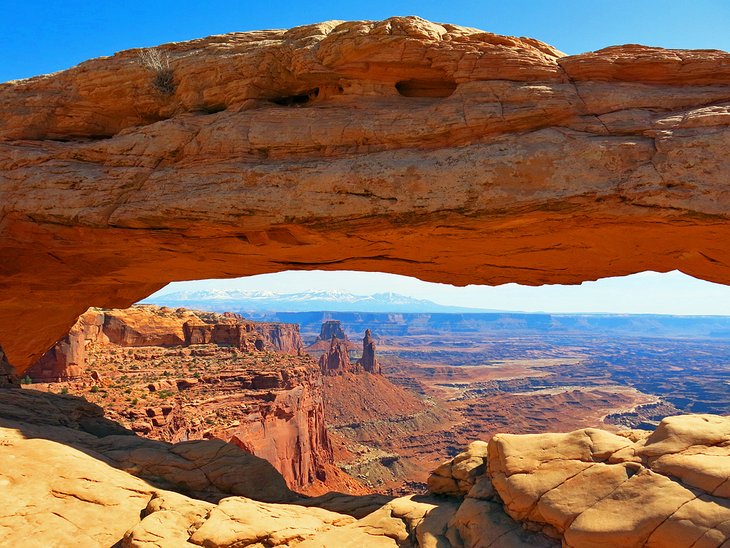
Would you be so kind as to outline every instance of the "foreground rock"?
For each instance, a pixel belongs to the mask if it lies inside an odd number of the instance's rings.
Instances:
[[[158,53],[170,66],[170,74],[154,70],[139,49],[123,52],[58,73],[0,85],[0,270],[0,346],[20,373],[64,335],[87,306],[126,307],[174,280],[241,276],[296,268],[388,271],[446,283],[572,283],[646,270],[680,270],[695,277],[730,284],[728,173],[730,54],[719,51],[684,51],[629,45],[568,57],[544,43],[409,17],[367,22],[329,22],[292,29],[231,34],[160,46]]]
[[[136,437],[99,415],[98,410],[77,398],[10,389],[0,403],[0,545],[51,546],[70,544],[86,547],[126,546],[130,547],[197,546],[411,547],[462,546],[458,531],[448,524],[459,508],[459,502],[426,496],[393,498],[380,495],[352,496],[333,493],[317,498],[304,498],[288,490],[282,478],[264,461],[245,453],[234,446],[209,440],[172,445]]]
[[[576,548],[650,546],[656,548],[725,546],[730,537],[727,493],[730,438],[730,418],[707,415],[678,416],[666,419],[650,436],[630,431],[621,436],[590,428],[566,434],[522,435],[498,434],[487,446],[478,442],[437,470],[439,478],[455,480],[445,491],[432,483],[433,491],[457,496],[432,495],[392,498],[379,495],[351,496],[334,493],[311,499],[293,493],[268,463],[220,441],[198,441],[172,445],[135,436],[100,416],[97,408],[73,397],[10,388],[0,402],[0,545],[53,546],[73,539],[74,545],[147,547],[184,546],[427,547],[431,548],[532,547],[567,546]]]
[[[489,443],[489,474],[495,490],[511,517],[556,538],[561,538],[566,547],[657,547],[724,546],[730,537],[730,418],[711,415],[687,415],[666,418],[649,437],[630,432],[622,436],[595,429],[587,429],[565,434],[523,435],[497,434]]]

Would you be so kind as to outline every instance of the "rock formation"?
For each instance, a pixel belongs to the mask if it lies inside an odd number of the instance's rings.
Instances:
[[[719,51],[688,51],[629,45],[568,57],[542,42],[408,17],[366,22],[328,22],[294,29],[231,34],[161,46],[154,51],[170,62],[163,90],[138,49],[86,62],[65,72],[0,84],[0,252],[0,342],[10,363],[21,373],[63,336],[88,306],[126,307],[173,280],[238,276],[290,269],[338,269],[387,271],[447,283],[573,283],[646,270],[677,270],[715,282],[730,283],[726,184],[728,173],[730,54]]]
[[[48,382],[65,381],[59,386],[50,385],[48,389],[82,395],[104,406],[106,413],[133,431],[155,439],[174,441],[201,439],[218,439],[231,442],[250,453],[266,459],[280,472],[289,486],[299,490],[317,492],[328,489],[363,491],[362,487],[334,467],[332,450],[325,425],[321,374],[317,365],[308,355],[300,355],[302,344],[297,325],[251,322],[237,316],[144,305],[125,310],[90,310],[83,315],[67,336],[29,370],[32,380]]]
[[[319,334],[316,340],[305,349],[310,353],[316,356],[320,353],[328,352],[330,348],[333,337],[339,340],[346,348],[348,352],[358,348],[347,336],[342,327],[340,320],[327,320],[322,323]]]
[[[320,333],[317,340],[322,341],[330,341],[334,337],[343,341],[348,340],[339,320],[328,320],[323,322],[321,328]]]
[[[88,346],[113,344],[122,347],[134,347],[155,346],[168,347],[195,344],[215,344],[253,351],[269,350],[289,354],[300,355],[303,347],[298,325],[248,321],[237,315],[225,315],[146,305],[137,305],[124,310],[90,309],[80,316],[67,335],[60,340],[29,369],[28,373],[35,381],[57,381],[78,378],[85,367]]]
[[[469,501],[469,510],[477,530],[496,503],[502,503],[508,515],[532,530],[538,530],[570,547],[661,547],[724,546],[730,539],[730,418],[713,415],[686,415],[665,418],[654,432],[626,431],[619,435],[591,428],[563,434],[497,435],[487,444],[476,442],[465,452],[440,466],[429,479],[430,492],[467,497],[455,517],[462,513],[470,498],[484,501]]]
[[[376,344],[372,338],[370,329],[366,329],[363,341],[363,347],[362,356],[358,363],[366,372],[377,374],[381,374],[381,367],[375,355]]]
[[[13,388],[18,386],[18,380],[14,372],[14,369],[6,360],[2,347],[0,347],[0,388]]]
[[[348,347],[346,341],[336,338],[338,337],[332,336],[329,349],[325,353],[320,356],[319,363],[322,374],[327,375],[339,375],[350,372],[356,372],[358,369],[357,365],[351,363],[348,352]]]

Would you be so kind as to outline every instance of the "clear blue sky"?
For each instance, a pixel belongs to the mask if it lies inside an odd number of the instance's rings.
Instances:
[[[721,0],[667,1],[623,0],[560,1],[490,0],[426,0],[407,2],[373,0],[349,2],[345,0],[290,1],[209,1],[129,0],[63,1],[3,0],[0,21],[0,82],[65,69],[89,58],[111,54],[120,50],[237,31],[289,27],[333,19],[381,19],[394,15],[417,15],[433,21],[454,23],[508,35],[529,36],[543,40],[571,55],[621,43],[640,43],[665,47],[730,49],[730,2]]]
[[[665,1],[619,0],[566,1],[480,0],[470,2],[455,0],[399,2],[374,0],[353,2],[324,0],[267,2],[135,0],[63,1],[3,0],[0,22],[0,82],[65,69],[87,59],[130,48],[149,46],[228,32],[289,27],[333,19],[381,19],[395,15],[417,15],[433,21],[460,24],[502,34],[534,37],[549,43],[567,53],[575,54],[617,44],[636,43],[676,48],[706,48],[730,50],[730,2],[726,0]],[[647,312],[691,314],[730,314],[730,288],[698,281],[677,273],[664,274],[646,273],[622,279],[609,279],[574,287],[554,286],[531,288],[516,286],[455,288],[386,274],[303,272],[254,277],[242,280],[196,282],[199,287],[222,286],[292,292],[310,289],[342,289],[359,294],[393,291],[446,304],[513,310]]]

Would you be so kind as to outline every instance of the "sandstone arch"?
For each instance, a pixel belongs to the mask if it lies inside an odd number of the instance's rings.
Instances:
[[[125,307],[173,280],[238,276],[288,269],[346,269],[387,271],[447,283],[571,283],[646,270],[679,270],[700,278],[730,284],[729,234],[730,54],[719,51],[682,51],[624,45],[568,58],[547,44],[410,18],[395,18],[380,22],[330,22],[288,30],[229,34],[161,47],[173,71],[174,93],[156,91],[153,76],[134,50],[90,61],[60,73],[0,85],[0,346],[20,372],[61,336],[88,305]],[[411,87],[407,97],[395,87],[398,82],[428,82]]]

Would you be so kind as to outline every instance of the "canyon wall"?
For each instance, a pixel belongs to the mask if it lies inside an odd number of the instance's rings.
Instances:
[[[537,40],[499,36],[478,30],[407,17],[365,22],[329,22],[287,30],[235,33],[158,47],[172,70],[169,85],[161,89],[138,49],[91,61],[55,74],[0,85],[0,254],[0,342],[10,363],[21,373],[65,334],[88,306],[125,307],[174,280],[239,276],[292,269],[332,269],[386,271],[446,283],[573,283],[646,270],[679,270],[703,279],[730,284],[728,149],[730,142],[730,53],[709,50],[689,51],[627,45],[569,57]]]
[[[82,395],[102,405],[109,416],[139,434],[166,441],[179,441],[214,438],[232,442],[246,451],[269,461],[282,475],[291,488],[301,490],[342,489],[351,486],[358,490],[357,484],[334,467],[332,450],[326,429],[321,376],[317,362],[301,352],[302,344],[297,325],[253,322],[232,314],[219,314],[145,305],[139,305],[126,310],[91,309],[82,315],[69,333],[27,371],[33,381],[58,382],[69,393]]]
[[[239,316],[210,313],[141,305],[122,310],[90,309],[80,316],[67,335],[61,339],[28,370],[30,377],[37,381],[64,380],[80,376],[86,363],[87,346],[97,344],[103,345],[110,344],[125,347],[158,346],[165,347],[195,344],[214,344],[231,346],[250,351],[271,351],[297,355],[301,353],[303,348],[298,325],[266,322],[250,322]]]

